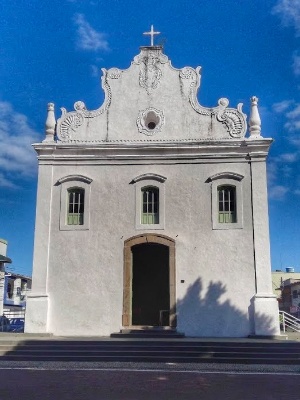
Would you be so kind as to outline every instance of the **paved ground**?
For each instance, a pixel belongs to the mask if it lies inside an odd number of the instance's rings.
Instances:
[[[125,400],[194,400],[215,400],[220,398],[224,400],[300,400],[300,365],[255,365],[221,364],[132,363],[110,362],[28,362],[4,361],[0,359],[0,373],[1,377],[0,400],[15,400],[19,398],[23,400],[114,400],[120,399]],[[49,336],[37,336],[1,334],[1,340],[13,341],[39,339],[49,339]],[[300,340],[299,334],[289,335],[289,340]],[[55,338],[51,339],[67,340],[70,338]],[[254,339],[239,339],[246,342]],[[97,338],[97,340],[107,340],[107,338]]]
[[[0,396],[1,400],[14,400],[20,398],[24,400],[93,400],[155,400],[195,400],[215,400],[220,398],[224,400],[299,400],[300,386],[299,376],[290,373],[282,374],[275,374],[235,372],[218,372],[190,371],[178,369],[174,370],[166,370],[162,367],[154,371],[140,368],[130,369],[95,369],[91,370],[79,369],[68,370],[62,369],[21,369],[1,369],[1,385]]]

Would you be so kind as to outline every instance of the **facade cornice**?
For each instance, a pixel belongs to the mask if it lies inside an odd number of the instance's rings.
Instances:
[[[265,160],[268,154],[269,148],[273,140],[269,139],[253,140],[246,139],[242,140],[233,140],[182,142],[157,142],[153,143],[135,142],[118,143],[114,142],[98,143],[51,143],[47,142],[34,144],[33,146],[38,154],[38,158],[40,163],[44,161],[53,163],[68,162],[76,161],[77,162],[120,161],[126,162],[132,160],[140,161],[163,160],[207,160],[226,159]]]

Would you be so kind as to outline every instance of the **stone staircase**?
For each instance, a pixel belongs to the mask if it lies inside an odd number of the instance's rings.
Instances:
[[[115,333],[113,333],[109,336],[112,338],[117,338],[122,339],[120,338],[142,339],[151,338],[160,339],[164,338],[165,339],[184,338],[186,336],[182,333],[178,332],[174,329],[162,329],[158,328],[156,329],[151,328],[153,329],[123,329],[119,332]]]
[[[149,338],[141,339],[127,338],[121,339],[99,338],[82,339],[66,338],[17,338],[10,340],[8,336],[2,341],[0,336],[0,361],[70,361],[75,362],[79,361],[92,362],[147,362],[180,363],[222,363],[295,365],[300,363],[300,342],[268,340],[232,339],[197,339],[185,338],[181,339],[173,338]]]

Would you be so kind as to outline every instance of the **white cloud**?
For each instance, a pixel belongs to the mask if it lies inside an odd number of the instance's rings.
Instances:
[[[296,161],[297,161],[298,157],[298,153],[296,152],[294,153],[284,153],[280,155],[280,160],[284,162],[292,163]]]
[[[74,17],[74,22],[77,27],[77,44],[78,48],[85,50],[95,51],[102,50],[109,50],[108,42],[105,38],[105,34],[97,31],[93,28],[91,26],[86,20],[83,14],[76,14]]]
[[[273,107],[274,112],[279,113],[281,113],[287,110],[294,102],[293,100],[283,100],[283,101],[273,104],[272,109]]]
[[[288,178],[292,177],[292,176],[294,169],[290,166],[286,164],[282,166],[281,166],[280,170],[282,175],[284,178]]]
[[[300,36],[300,0],[278,0],[272,11],[274,15],[275,14],[279,15],[284,26],[293,26],[296,32],[296,36]]]
[[[0,101],[0,177],[0,186],[5,187],[16,187],[16,185],[12,182],[17,178],[29,176],[33,176],[36,171],[36,155],[31,145],[32,143],[40,141],[39,134],[31,128],[25,115],[16,112],[10,103],[2,101]]]
[[[294,109],[286,114],[286,117],[289,119],[294,119],[300,117],[300,104],[297,104]]]
[[[280,185],[274,185],[276,186],[271,186],[269,189],[269,198],[275,200],[283,200],[286,194],[289,190],[287,187]]]
[[[1,172],[0,174],[0,187],[12,188],[14,189],[18,187],[18,186],[5,177]]]
[[[300,104],[296,103],[293,109],[285,114],[287,121],[284,126],[289,132],[295,132],[299,130],[300,130]]]
[[[289,142],[293,145],[298,147],[299,149],[300,147],[300,138],[297,134],[297,133],[293,134],[288,137]]]
[[[300,130],[300,120],[293,120],[286,122],[284,126],[289,132],[293,132],[298,131]]]

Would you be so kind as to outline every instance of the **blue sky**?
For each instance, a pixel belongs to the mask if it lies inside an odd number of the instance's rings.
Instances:
[[[249,113],[249,98],[254,95],[259,96],[259,108],[262,121],[262,136],[275,138],[268,161],[269,185],[269,203],[272,270],[293,266],[300,272],[300,170],[299,166],[300,150],[300,0],[175,0],[126,0],[50,0],[8,0],[0,3],[0,207],[0,237],[9,241],[8,254],[13,260],[12,268],[18,273],[31,274],[32,262],[37,174],[37,161],[31,143],[43,141],[47,102],[54,102],[56,106],[56,118],[60,116],[60,106],[71,110],[75,101],[83,100],[89,109],[96,109],[103,100],[103,93],[100,86],[100,68],[128,68],[133,57],[139,53],[139,46],[149,44],[149,38],[141,34],[149,30],[151,24],[162,33],[154,42],[164,45],[164,50],[176,68],[202,65],[202,80],[198,99],[203,106],[215,106],[219,97],[227,97],[234,108],[240,102],[244,102],[244,112]]]

